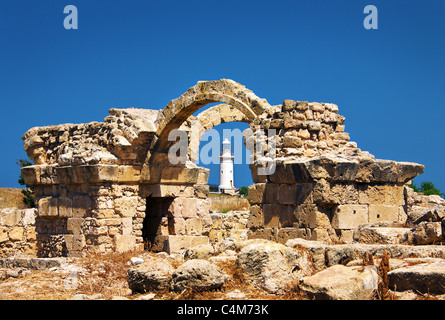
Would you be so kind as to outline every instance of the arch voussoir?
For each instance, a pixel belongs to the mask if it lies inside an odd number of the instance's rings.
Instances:
[[[158,142],[154,147],[159,151],[164,151],[168,145],[168,135],[172,129],[179,128],[185,120],[202,107],[209,103],[222,102],[232,106],[243,114],[248,121],[253,121],[253,119],[264,112],[270,106],[265,99],[261,99],[244,86],[232,80],[226,79],[212,81],[200,81],[194,86],[188,89],[184,94],[177,98],[170,101],[162,111],[158,121],[158,125],[156,134],[158,138]]]

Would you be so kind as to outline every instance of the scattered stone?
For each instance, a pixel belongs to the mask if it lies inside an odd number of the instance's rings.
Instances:
[[[18,278],[21,272],[21,270],[13,269],[8,269],[6,272],[7,277],[16,278]]]
[[[120,296],[113,296],[112,295],[111,300],[130,300],[126,297]]]
[[[85,295],[87,294],[76,294],[69,300],[99,300],[103,299],[103,295],[101,294]]]
[[[132,257],[130,260],[132,266],[133,264],[133,266],[138,265],[144,263],[144,260],[142,258],[136,257]]]
[[[142,295],[138,297],[135,299],[133,300],[155,300],[153,299],[157,296],[156,295],[155,293],[152,293],[148,294]]]
[[[225,295],[225,298],[228,299],[242,300],[247,298],[247,295],[239,290],[237,289],[234,290],[230,292]]]

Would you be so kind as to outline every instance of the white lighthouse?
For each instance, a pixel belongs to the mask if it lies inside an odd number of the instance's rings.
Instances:
[[[234,157],[231,152],[231,146],[230,142],[226,137],[222,144],[222,153],[220,157],[220,179],[219,192],[222,192],[230,194],[235,194],[236,189],[235,189],[234,185],[233,162]]]

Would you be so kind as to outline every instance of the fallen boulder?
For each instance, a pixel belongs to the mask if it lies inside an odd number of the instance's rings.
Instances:
[[[302,278],[299,285],[300,290],[308,295],[310,298],[318,300],[366,300],[371,298],[377,289],[379,279],[376,267],[371,265],[363,267],[348,267],[341,265],[335,265],[311,276]]]
[[[428,262],[396,269],[388,273],[389,285],[391,289],[399,291],[414,290],[422,293],[441,294],[445,294],[445,259],[435,259],[434,262]]]
[[[172,277],[174,270],[173,266],[165,259],[158,259],[154,258],[137,265],[127,271],[127,281],[130,289],[134,292],[144,293],[149,291],[158,290],[163,290],[169,288]]]
[[[304,276],[312,274],[313,268],[307,250],[298,250],[270,241],[262,241],[253,242],[243,247],[237,257],[237,264],[240,268],[245,276],[246,280],[257,286],[262,288],[270,293],[282,294],[286,291],[287,287],[292,285]]]
[[[442,227],[442,222],[422,222],[418,225],[411,231],[412,233],[413,240],[416,245],[422,245],[434,243],[443,240]]]
[[[188,288],[192,288],[196,290],[207,290],[218,289],[226,282],[230,280],[230,278],[221,268],[209,261],[200,259],[195,259],[187,261],[176,269],[172,275],[171,290],[178,292]]]
[[[362,226],[356,229],[353,236],[354,241],[361,243],[374,244],[397,244],[402,243],[406,236],[411,230],[410,228],[394,227],[382,227],[366,226]]]

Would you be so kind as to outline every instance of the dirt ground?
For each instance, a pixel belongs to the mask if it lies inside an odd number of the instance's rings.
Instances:
[[[222,288],[213,291],[197,292],[190,289],[177,293],[166,290],[141,294],[133,294],[127,283],[127,271],[131,266],[130,258],[139,257],[145,260],[156,259],[168,259],[175,268],[184,262],[169,257],[164,253],[158,254],[146,251],[142,254],[133,252],[90,255],[84,258],[67,258],[67,262],[61,266],[43,270],[21,269],[0,269],[0,300],[302,300],[308,300],[299,290],[297,286],[289,287],[285,295],[276,295],[270,294],[259,288],[252,286],[244,278],[235,261],[221,262],[216,263],[230,276],[232,280],[224,284]],[[445,295],[439,296],[433,296],[411,292],[397,293],[390,292],[384,299],[388,300],[445,300]]]
[[[90,300],[103,299],[108,300],[112,299],[121,300],[148,299],[171,300],[203,299],[207,300],[218,299],[261,299],[272,300],[279,299],[284,300],[301,298],[296,291],[291,289],[288,294],[280,296],[272,295],[258,288],[253,287],[246,282],[236,266],[235,262],[218,263],[233,279],[224,285],[221,289],[208,292],[196,292],[192,290],[176,293],[167,291],[159,292],[152,292],[145,294],[132,294],[126,279],[127,271],[131,266],[129,261],[133,257],[139,257],[150,256],[161,259],[169,259],[174,267],[180,266],[181,262],[149,252],[141,253],[127,253],[115,253],[103,255],[94,255],[84,258],[77,258],[69,259],[66,265],[45,270],[17,269],[0,269],[0,300]]]

